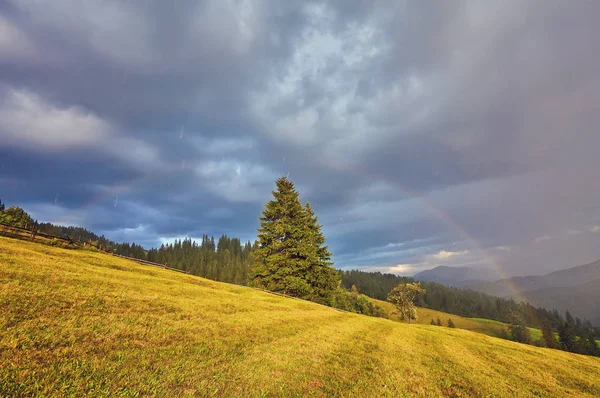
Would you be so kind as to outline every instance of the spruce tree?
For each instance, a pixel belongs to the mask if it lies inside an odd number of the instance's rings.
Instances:
[[[455,328],[455,325],[451,318],[449,318],[447,324],[449,328]]]
[[[563,350],[570,351],[575,351],[575,345],[576,337],[572,329],[572,326],[567,322],[565,322],[559,326],[558,331],[559,336],[560,346]]]
[[[513,341],[526,344],[531,344],[531,337],[530,332],[525,323],[522,317],[518,313],[514,313],[510,315],[512,319],[508,327]]]
[[[555,334],[553,329],[548,321],[543,321],[541,326],[542,336],[544,343],[547,348],[557,348],[557,342]]]
[[[265,289],[328,304],[335,289],[339,284],[338,274],[331,266],[330,253],[324,244],[325,239],[310,206],[303,207],[293,183],[286,176],[276,180],[277,190],[272,192],[274,199],[266,203],[258,230],[258,247],[254,253],[256,261],[251,270],[251,284]]]

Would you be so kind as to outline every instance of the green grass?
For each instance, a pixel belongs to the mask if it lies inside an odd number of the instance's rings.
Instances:
[[[501,337],[502,330],[508,331],[508,325],[499,321],[483,318],[467,318],[452,314],[426,308],[417,307],[417,312],[418,318],[416,324],[430,325],[431,320],[437,321],[438,317],[442,322],[443,326],[447,326],[448,318],[452,319],[456,328],[467,330],[495,337]],[[374,299],[369,299],[386,310],[390,315],[390,319],[396,321],[400,321],[398,315],[394,314],[395,308],[391,303]],[[540,329],[528,327],[532,340],[538,340],[542,338],[542,333]]]
[[[421,325],[407,325],[388,320],[345,313],[311,303],[285,298],[254,290],[142,265],[103,254],[79,250],[68,250],[0,237],[0,396],[336,396],[391,396],[474,396],[497,397],[532,396],[600,396],[600,359],[518,344],[463,330]]]
[[[501,322],[482,318],[465,318],[460,316],[426,308],[417,307],[417,312],[418,318],[415,324],[430,325],[431,320],[437,321],[439,317],[443,326],[447,326],[448,318],[452,319],[457,329],[462,329],[484,334],[489,336],[500,337],[502,329],[506,330],[507,325]],[[395,313],[395,308],[391,303],[378,300],[370,299],[375,303],[385,309],[390,315],[390,319],[396,321],[400,321],[399,317]]]

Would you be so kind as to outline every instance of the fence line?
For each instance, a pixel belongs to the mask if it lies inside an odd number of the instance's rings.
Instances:
[[[169,267],[164,264],[156,263],[145,260],[127,256],[120,255],[109,251],[103,250],[99,245],[95,245],[90,242],[79,242],[78,240],[70,239],[52,235],[37,231],[15,226],[0,223],[0,232],[5,232],[14,236],[15,235],[22,238],[29,238],[32,240],[36,237],[43,237],[49,239],[56,239],[79,247],[89,245],[108,254],[121,258],[137,262],[143,264],[157,267],[187,274],[191,272]],[[27,236],[23,236],[23,234],[27,234]]]
[[[50,239],[55,239],[70,243],[74,243],[75,244],[79,242],[71,240],[58,236],[51,235],[41,232],[37,231],[16,226],[9,225],[0,223],[0,227],[4,229],[8,229],[10,233],[15,231],[18,233],[22,232],[27,233],[33,238],[39,236]]]
[[[137,262],[146,265],[154,266],[157,267],[170,270],[187,274],[191,274],[189,273],[191,272],[178,269],[166,266],[168,265],[152,262],[145,260],[132,257],[124,256],[117,254],[108,252],[111,254],[116,257],[117,257]]]

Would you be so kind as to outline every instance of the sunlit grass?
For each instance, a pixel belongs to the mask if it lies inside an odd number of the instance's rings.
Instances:
[[[418,320],[412,321],[417,324],[430,325],[432,319],[435,323],[439,317],[443,326],[447,326],[448,319],[451,318],[456,328],[472,331],[485,334],[489,336],[500,337],[503,329],[507,331],[507,325],[501,322],[482,318],[465,318],[460,316],[447,313],[426,308],[417,307]],[[395,309],[391,303],[373,299],[371,300],[385,309],[390,315],[390,319],[396,321],[400,321],[398,315],[394,313]],[[538,331],[541,337],[541,332]]]
[[[463,330],[421,325],[407,325],[392,321],[345,313],[314,304],[138,264],[103,254],[78,250],[67,250],[0,237],[0,396],[83,396],[336,396],[489,396],[502,397],[525,396],[600,396],[600,359],[522,345]]]

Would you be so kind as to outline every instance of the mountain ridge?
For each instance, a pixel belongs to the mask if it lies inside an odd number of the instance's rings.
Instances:
[[[417,280],[433,282],[455,287],[462,287],[468,284],[475,283],[497,280],[498,274],[493,270],[480,267],[461,267],[437,266],[437,267],[417,273],[412,276],[413,279]]]
[[[515,277],[503,279],[492,282],[479,282],[466,285],[464,287],[500,297],[519,299],[524,298],[533,305],[564,311],[569,310],[572,314],[581,318],[585,318],[597,325],[600,324],[600,259],[593,262],[552,272],[544,275]]]

